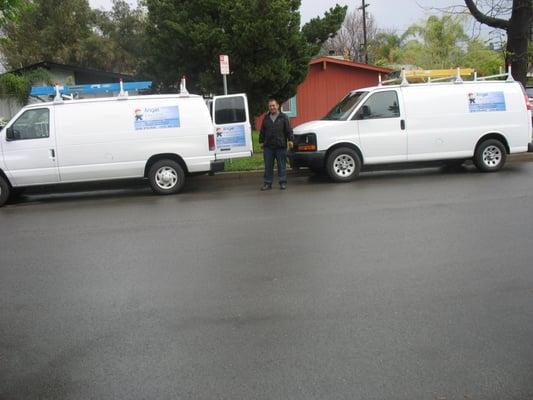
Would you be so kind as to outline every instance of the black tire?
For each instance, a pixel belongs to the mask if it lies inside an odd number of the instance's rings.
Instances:
[[[347,182],[351,181],[357,177],[361,168],[361,161],[359,156],[352,148],[343,147],[334,150],[330,153],[326,161],[326,171],[331,179],[336,182]]]
[[[185,174],[183,169],[180,164],[172,160],[160,160],[154,163],[149,169],[148,178],[153,191],[158,194],[165,195],[174,194],[180,192],[184,185],[185,181]]]
[[[476,148],[473,161],[478,170],[485,172],[495,172],[501,169],[505,163],[507,154],[505,147],[499,140],[493,139],[488,139],[479,144]]]
[[[5,178],[1,176],[0,177],[0,207],[4,205],[6,203],[10,196],[11,188],[9,184]]]

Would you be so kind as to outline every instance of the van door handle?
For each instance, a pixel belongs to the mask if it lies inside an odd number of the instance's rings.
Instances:
[[[55,151],[54,149],[50,149],[50,158],[54,159],[55,157]]]
[[[400,122],[400,124],[401,130],[405,130],[405,120],[401,119]]]

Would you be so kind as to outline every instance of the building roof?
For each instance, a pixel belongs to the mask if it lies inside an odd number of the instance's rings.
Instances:
[[[309,65],[320,64],[318,63],[323,63],[323,69],[325,69],[327,63],[336,64],[354,68],[363,69],[378,72],[385,74],[391,73],[393,70],[387,68],[381,67],[360,63],[355,62],[347,60],[330,57],[322,57],[313,59],[309,63]]]
[[[104,76],[108,78],[112,78],[117,80],[122,79],[125,81],[130,81],[134,79],[133,75],[118,73],[95,69],[92,69],[73,65],[65,64],[58,63],[49,61],[41,61],[41,62],[33,64],[15,70],[7,71],[5,73],[11,73],[16,74],[21,73],[39,68],[49,69],[61,69],[76,72],[96,75],[99,76]]]

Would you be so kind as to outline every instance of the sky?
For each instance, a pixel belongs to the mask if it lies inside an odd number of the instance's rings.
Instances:
[[[394,30],[399,34],[403,33],[410,24],[419,22],[425,19],[428,15],[438,13],[438,9],[445,8],[451,6],[463,6],[465,1],[459,0],[365,0],[368,5],[367,11],[373,15],[377,23],[378,28],[384,30]],[[314,17],[321,16],[330,8],[335,6],[335,4],[348,5],[350,12],[361,6],[362,0],[302,0],[300,9],[302,24]],[[111,5],[111,0],[89,0],[92,7],[109,9]],[[482,33],[484,37],[488,37],[489,28],[484,28]],[[126,0],[132,5],[136,4],[135,0]],[[472,30],[472,25],[468,29]]]

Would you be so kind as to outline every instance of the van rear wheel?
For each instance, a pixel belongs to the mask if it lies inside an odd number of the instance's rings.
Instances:
[[[476,167],[483,172],[495,172],[501,169],[505,163],[507,154],[505,147],[499,140],[492,139],[481,142],[476,149],[473,160]]]
[[[185,174],[183,168],[176,162],[172,160],[160,160],[153,164],[150,169],[148,175],[149,181],[152,189],[155,193],[165,195],[178,193],[183,188],[185,181]]]
[[[344,147],[333,150],[328,157],[326,163],[326,169],[329,176],[334,182],[347,182],[351,181],[359,174],[361,167],[361,161],[357,153],[353,149]]]
[[[9,198],[11,189],[9,184],[4,177],[0,176],[0,207],[4,205],[6,203]]]

